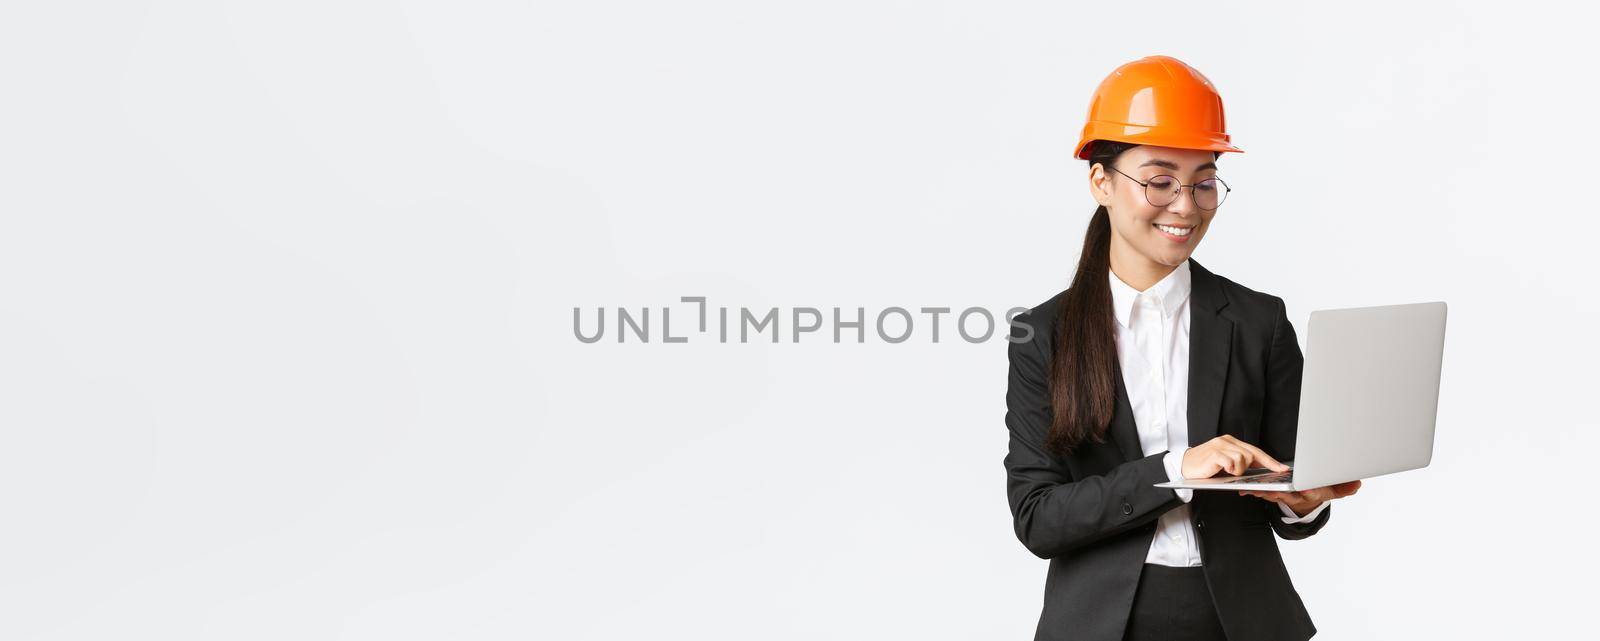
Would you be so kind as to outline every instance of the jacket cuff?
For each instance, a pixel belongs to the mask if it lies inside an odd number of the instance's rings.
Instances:
[[[1303,517],[1296,514],[1289,508],[1281,503],[1277,503],[1280,509],[1285,515],[1282,519],[1285,524],[1307,523],[1316,519],[1316,517],[1330,505],[1331,501],[1324,501],[1323,503]]]

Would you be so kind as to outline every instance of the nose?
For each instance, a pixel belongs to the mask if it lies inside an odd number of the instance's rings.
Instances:
[[[1180,186],[1178,190],[1179,192],[1172,202],[1167,207],[1168,211],[1181,216],[1186,217],[1199,211],[1197,204],[1195,201],[1194,188],[1191,186]]]

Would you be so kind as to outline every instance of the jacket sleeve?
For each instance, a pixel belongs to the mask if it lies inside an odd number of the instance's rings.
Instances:
[[[1303,366],[1304,360],[1293,325],[1288,320],[1285,304],[1281,298],[1275,298],[1277,310],[1268,356],[1265,399],[1262,419],[1260,448],[1279,461],[1292,459],[1295,451]],[[1330,519],[1332,507],[1327,505],[1315,519],[1302,523],[1284,523],[1282,509],[1276,502],[1261,501],[1261,507],[1269,513],[1268,521],[1280,537],[1287,540],[1304,539],[1317,533]]]
[[[1041,558],[1052,558],[1151,522],[1166,511],[1183,504],[1172,488],[1153,488],[1153,484],[1169,480],[1161,452],[1119,464],[1104,474],[1074,479],[1064,463],[1043,449],[1051,414],[1042,337],[1036,335],[1026,342],[1008,342],[1009,367],[1006,422],[1010,437],[1009,451],[1003,462],[1007,472],[1007,492],[1017,537],[1029,551]]]

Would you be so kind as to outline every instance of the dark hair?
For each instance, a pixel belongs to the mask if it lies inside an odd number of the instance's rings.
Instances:
[[[1109,277],[1109,252],[1111,229],[1108,209],[1099,205],[1089,223],[1075,274],[1061,305],[1053,331],[1054,352],[1049,381],[1053,418],[1046,440],[1046,450],[1062,456],[1088,439],[1102,444],[1115,409],[1118,358]],[[1097,139],[1089,145],[1089,163],[1109,166],[1120,154],[1138,145]]]

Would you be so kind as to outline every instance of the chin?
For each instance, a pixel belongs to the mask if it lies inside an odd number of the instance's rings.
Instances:
[[[1194,252],[1200,239],[1195,237],[1188,243],[1183,246],[1175,246],[1169,241],[1164,238],[1157,238],[1157,250],[1149,254],[1152,259],[1165,265],[1176,267],[1188,259]]]
[[[1175,253],[1171,249],[1152,255],[1152,259],[1161,264],[1171,267],[1177,267],[1184,263],[1192,255],[1192,250],[1180,250]]]

